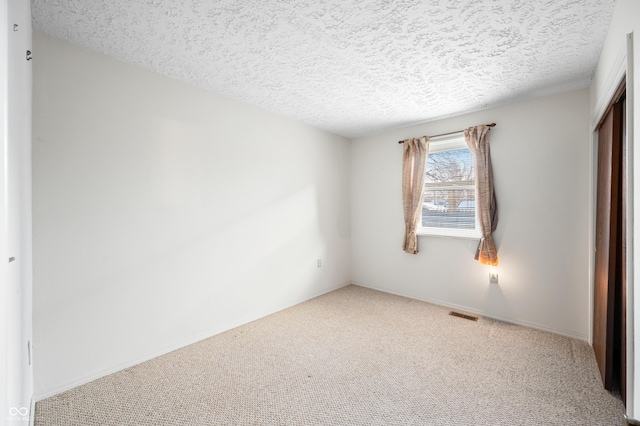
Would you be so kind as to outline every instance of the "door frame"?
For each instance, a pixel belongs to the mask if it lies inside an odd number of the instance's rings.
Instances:
[[[0,4],[0,59],[0,107],[0,198],[1,202],[0,211],[0,279],[2,286],[0,293],[0,348],[4,348],[0,352],[0,391],[0,425],[4,426],[7,422],[6,413],[8,413],[7,398],[8,388],[3,384],[7,383],[7,361],[10,356],[8,345],[7,326],[7,314],[9,309],[7,295],[8,269],[8,252],[6,218],[7,207],[6,190],[6,163],[7,141],[7,112],[8,84],[7,49],[8,45],[7,34],[8,27],[7,4],[3,0]]]
[[[0,300],[0,313],[2,329],[0,340],[2,346],[0,358],[1,400],[0,425],[33,424],[33,366],[31,354],[32,332],[32,236],[31,133],[32,99],[32,62],[28,59],[32,41],[31,12],[30,2],[19,0],[0,1],[0,71],[0,164],[0,264],[0,281],[2,285]],[[13,262],[9,263],[9,257],[13,257]]]
[[[640,411],[640,401],[636,402],[635,381],[636,372],[634,368],[636,353],[640,357],[640,351],[635,351],[634,296],[634,170],[633,132],[634,102],[633,33],[629,33],[620,48],[614,64],[607,78],[606,83],[592,116],[590,130],[591,135],[590,154],[590,216],[589,245],[590,249],[589,262],[589,304],[588,311],[589,324],[588,343],[593,345],[593,325],[595,262],[596,220],[598,149],[598,126],[622,81],[626,78],[627,105],[626,110],[626,138],[624,142],[626,151],[626,195],[627,202],[625,214],[627,219],[626,240],[627,247],[626,254],[626,403],[626,415],[631,419],[635,418],[636,405]]]

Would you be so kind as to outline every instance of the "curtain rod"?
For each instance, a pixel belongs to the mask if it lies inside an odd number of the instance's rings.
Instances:
[[[460,130],[462,131],[457,131],[446,133],[430,136],[428,137],[432,138],[450,135],[462,132],[465,130]],[[486,124],[486,126],[491,127],[495,127],[496,125],[496,123],[492,123],[490,124]],[[397,143],[402,144],[404,143],[404,141],[400,141]]]

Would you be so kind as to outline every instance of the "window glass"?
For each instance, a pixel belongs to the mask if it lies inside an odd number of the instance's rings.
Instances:
[[[435,141],[430,143],[429,153],[427,157],[425,185],[423,198],[421,227],[418,234],[430,234],[450,236],[471,237],[480,236],[477,231],[475,201],[474,159],[462,135],[458,135],[454,138],[449,138],[445,141]]]

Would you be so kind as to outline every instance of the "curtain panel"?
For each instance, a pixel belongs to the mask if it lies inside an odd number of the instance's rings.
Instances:
[[[403,142],[402,185],[402,192],[405,228],[405,232],[403,244],[403,250],[408,253],[413,254],[418,253],[418,248],[416,232],[418,224],[421,219],[425,177],[425,166],[428,152],[429,142],[429,138],[425,136],[420,138],[408,139]]]
[[[474,258],[481,263],[494,266],[498,265],[497,250],[492,235],[496,228],[498,221],[497,204],[495,195],[492,168],[490,154],[489,133],[490,127],[481,125],[464,129],[465,140],[474,158],[476,186],[476,210],[482,236]]]

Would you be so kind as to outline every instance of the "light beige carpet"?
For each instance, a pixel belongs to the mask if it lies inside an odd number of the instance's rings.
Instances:
[[[35,425],[369,425],[616,425],[622,424],[623,404],[602,388],[592,349],[586,342],[488,319],[473,322],[448,315],[448,309],[355,286],[349,286],[281,312],[36,403]]]

